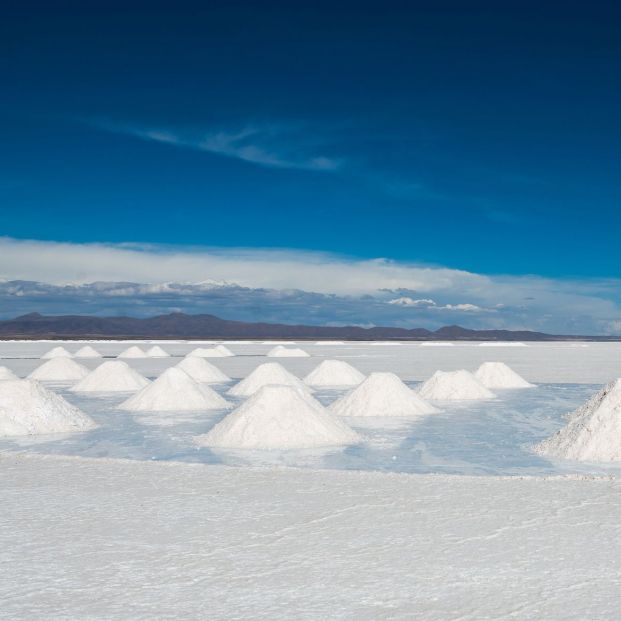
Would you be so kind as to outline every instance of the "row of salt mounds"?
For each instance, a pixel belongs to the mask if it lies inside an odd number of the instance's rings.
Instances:
[[[74,357],[79,358],[100,358],[103,356],[99,352],[90,345],[86,345],[79,349],[74,355]]]
[[[476,379],[487,388],[493,389],[516,388],[532,388],[536,386],[528,382],[503,362],[483,362],[474,374]]]
[[[118,408],[129,411],[193,411],[228,408],[232,406],[222,397],[212,389],[197,382],[181,369],[173,367],[163,372],[157,379],[121,404]]]
[[[210,430],[207,434],[197,437],[197,443],[203,446],[225,448],[268,449],[299,449],[346,445],[361,442],[361,437],[341,421],[335,418],[314,398],[292,386],[268,385],[263,387]]]
[[[496,395],[478,381],[473,374],[465,370],[451,371],[453,372],[436,371],[431,378],[426,381],[418,391],[423,398],[430,400],[479,400],[496,398]]]
[[[617,379],[598,392],[588,401],[569,415],[567,425],[553,436],[536,445],[533,450],[541,455],[584,461],[599,461],[606,462],[621,461],[621,379]]]
[[[175,366],[183,370],[196,381],[204,383],[225,383],[232,380],[218,368],[203,358],[196,356],[188,355]]]
[[[264,386],[273,384],[290,386],[310,395],[311,389],[307,386],[297,377],[288,371],[278,363],[264,363],[259,366],[244,379],[230,389],[227,393],[232,396],[243,397],[251,396]]]
[[[334,387],[355,386],[364,381],[365,375],[346,362],[338,360],[326,360],[322,362],[303,379],[304,383],[310,386],[325,387]]]
[[[333,403],[329,408],[335,415],[350,417],[416,417],[434,413],[439,411],[427,402],[402,382],[398,376],[389,372],[373,372],[357,387]]]
[[[163,349],[163,348],[158,345],[154,345],[145,352],[147,357],[159,358],[170,357],[170,354]]]
[[[111,360],[103,363],[70,389],[75,392],[134,392],[141,389],[150,384],[149,380],[120,360]]]
[[[40,381],[63,382],[77,381],[82,379],[89,374],[89,369],[70,358],[62,357],[56,357],[48,360],[29,374],[28,378]]]
[[[28,379],[24,380],[9,380],[0,382],[0,436],[14,436],[74,432],[86,431],[97,426],[95,422],[80,410],[69,403],[62,397],[47,389],[36,381]]]
[[[138,358],[143,358],[147,357],[146,352],[139,347],[134,345],[126,349],[117,356],[117,358],[133,359]]]
[[[288,348],[281,345],[277,345],[277,346],[273,348],[267,353],[267,357],[309,357],[309,354],[301,348]]]
[[[50,359],[58,357],[72,357],[72,354],[62,346],[58,346],[53,348],[41,356],[41,359]]]
[[[0,381],[9,380],[15,380],[19,379],[17,375],[11,370],[8,368],[4,366],[0,366]]]
[[[199,347],[191,351],[188,355],[192,356],[205,357],[207,358],[212,357],[231,357],[236,355],[224,345],[217,345],[216,347],[208,348],[203,348]]]

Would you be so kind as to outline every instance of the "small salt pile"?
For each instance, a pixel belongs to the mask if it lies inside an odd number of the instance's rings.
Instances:
[[[119,354],[116,358],[144,358],[148,356],[140,347],[136,346],[131,346]]]
[[[222,397],[212,389],[197,382],[181,369],[173,367],[163,372],[157,379],[121,404],[120,409],[131,411],[193,411],[229,408],[230,404]]]
[[[19,379],[17,375],[11,370],[8,368],[4,366],[0,366],[0,381],[9,380],[15,380]]]
[[[483,362],[474,374],[477,380],[486,387],[491,389],[530,388],[535,386],[525,380],[507,365],[501,362]]]
[[[301,449],[352,444],[360,442],[361,437],[341,421],[335,418],[313,398],[291,386],[269,385],[263,387],[215,426],[206,434],[196,438],[197,443],[203,446],[238,449]]]
[[[196,381],[204,383],[222,383],[231,381],[230,378],[215,366],[203,358],[196,356],[188,355],[180,362],[176,366],[184,371]]]
[[[119,360],[114,360],[105,362],[91,372],[83,379],[74,386],[71,390],[77,392],[133,392],[142,389],[151,382],[124,362]]]
[[[79,349],[74,355],[74,357],[79,358],[101,358],[102,356],[98,351],[91,346],[87,345]]]
[[[491,399],[497,397],[493,393],[484,386],[469,372],[465,370],[459,370],[450,372],[436,371],[433,376],[424,383],[418,392],[424,398],[430,400],[474,400]]]
[[[215,347],[215,349],[221,353],[223,357],[232,357],[236,355],[229,349],[225,346],[221,344]]]
[[[9,380],[0,382],[0,436],[13,436],[75,432],[82,432],[93,428],[97,426],[93,420],[77,408],[70,404],[62,397],[49,390],[33,379],[24,380]]]
[[[77,381],[82,379],[89,374],[89,369],[70,358],[58,357],[49,360],[31,372],[28,376],[28,378],[40,381],[61,382]]]
[[[201,357],[205,358],[214,357],[230,357],[236,355],[223,345],[219,345],[211,348],[197,348],[191,351],[188,355]]]
[[[147,357],[159,358],[170,357],[170,354],[161,347],[157,345],[150,347],[146,352]]]
[[[310,386],[324,387],[328,388],[335,387],[355,386],[364,381],[365,377],[361,372],[346,362],[338,360],[324,360],[312,371],[304,378],[304,383]]]
[[[534,451],[541,455],[582,461],[621,462],[621,378],[607,385],[584,404],[568,416],[568,424],[553,436],[534,446]]]
[[[331,412],[339,416],[382,417],[419,417],[439,411],[428,403],[401,381],[399,377],[393,373],[387,372],[376,372],[370,374],[358,387],[353,389],[335,402],[329,408]]]
[[[72,357],[72,354],[62,346],[57,346],[47,352],[41,356],[41,359],[50,359],[58,357]]]
[[[259,366],[243,380],[231,388],[227,394],[232,396],[245,397],[250,396],[264,386],[272,384],[285,385],[291,386],[310,394],[311,389],[307,386],[297,377],[288,371],[278,363],[264,363]]]
[[[267,354],[267,357],[309,357],[309,354],[301,348],[289,348],[279,345],[270,350]]]

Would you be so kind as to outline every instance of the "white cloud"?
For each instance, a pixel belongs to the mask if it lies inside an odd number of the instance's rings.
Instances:
[[[414,299],[410,297],[404,296],[402,297],[396,298],[388,301],[387,303],[393,305],[403,306],[410,307],[424,307],[435,306],[435,301],[430,299]]]

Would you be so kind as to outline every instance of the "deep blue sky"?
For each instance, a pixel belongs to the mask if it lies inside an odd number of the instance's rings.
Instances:
[[[217,246],[290,247],[437,264],[484,273],[537,274],[549,276],[621,276],[620,146],[621,142],[621,13],[611,2],[285,2],[21,2],[3,3],[0,17],[1,65],[0,235],[41,240],[144,242]],[[250,149],[251,162],[225,151],[231,136],[246,132],[233,146]],[[181,145],[143,138],[146,131],[172,133]],[[226,147],[192,148],[206,138],[220,135]]]

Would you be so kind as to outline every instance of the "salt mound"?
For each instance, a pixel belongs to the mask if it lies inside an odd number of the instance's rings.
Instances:
[[[81,380],[89,374],[89,369],[70,358],[58,357],[49,360],[37,368],[28,375],[28,378],[43,381],[51,381],[64,382]]]
[[[144,358],[148,356],[140,347],[136,346],[131,346],[119,354],[116,358]]]
[[[288,371],[278,363],[264,363],[259,366],[243,380],[231,388],[226,394],[242,397],[251,395],[266,385],[275,384],[291,386],[307,393],[311,392],[310,388],[303,383],[300,379]]]
[[[583,405],[569,415],[567,425],[553,436],[536,445],[533,450],[540,455],[585,461],[599,461],[606,462],[621,461],[621,379],[617,379],[603,388]]]
[[[41,359],[50,359],[58,357],[72,357],[72,354],[63,347],[61,346],[57,346],[47,352],[41,356]]]
[[[142,389],[151,382],[124,362],[119,360],[114,360],[105,362],[91,372],[83,379],[74,386],[71,390],[77,392],[133,392]]]
[[[4,366],[0,366],[0,381],[9,380],[15,380],[19,379],[17,375],[11,370],[8,368]]]
[[[184,371],[196,381],[204,383],[218,383],[229,382],[230,378],[219,369],[207,361],[203,358],[196,356],[188,355],[180,362],[176,366]]]
[[[309,354],[301,348],[289,348],[279,345],[270,350],[267,354],[267,357],[309,357]]]
[[[344,445],[360,442],[360,436],[341,421],[335,418],[313,398],[291,386],[269,385],[263,387],[215,426],[206,434],[196,439],[199,444],[211,447],[261,449],[297,449]]]
[[[516,388],[525,388],[534,387],[534,385],[529,383],[507,365],[501,362],[484,362],[477,370],[474,374],[477,380],[486,387],[491,389]]]
[[[97,426],[91,418],[69,403],[62,397],[49,390],[36,381],[29,379],[23,380],[11,380],[0,382],[0,436],[14,436],[74,432],[86,431]]]
[[[473,374],[465,370],[459,370],[451,372],[436,371],[432,377],[425,382],[419,390],[419,393],[423,398],[431,400],[468,400],[489,399],[497,397],[476,379]]]
[[[364,381],[365,377],[361,372],[346,362],[338,360],[326,360],[322,362],[304,378],[304,383],[311,386],[331,387],[350,386],[355,386]]]
[[[121,404],[120,409],[131,411],[190,411],[229,408],[230,404],[216,392],[207,386],[199,384],[180,368],[172,367],[163,372],[157,379]]]
[[[164,350],[164,349],[159,346],[155,345],[150,348],[145,352],[147,357],[170,357],[170,354]]]
[[[370,374],[358,387],[352,390],[331,405],[329,409],[335,414],[341,416],[388,417],[416,417],[434,413],[438,411],[402,382],[397,375],[387,372],[376,372]]]
[[[197,348],[190,352],[189,356],[207,357],[230,357],[236,355],[223,345],[219,345],[211,348]]]
[[[87,345],[79,349],[74,355],[74,357],[79,358],[100,358],[102,357],[100,353],[92,347]]]

